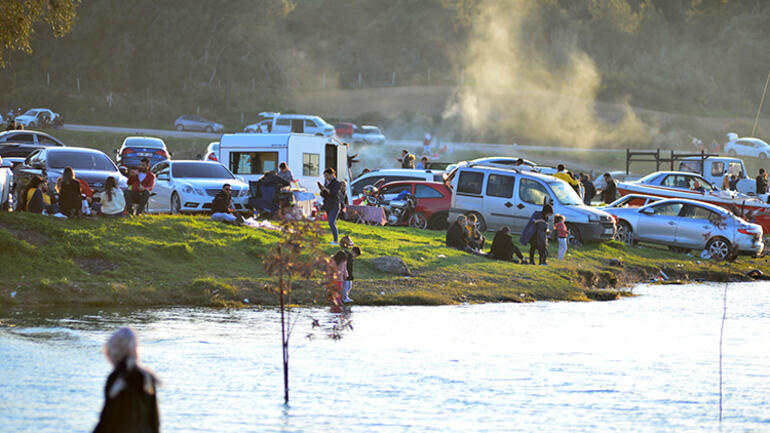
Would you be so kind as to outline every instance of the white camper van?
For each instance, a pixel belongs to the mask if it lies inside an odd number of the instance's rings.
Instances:
[[[347,146],[331,137],[318,136],[294,133],[280,134],[258,134],[237,133],[221,135],[218,159],[237,177],[241,178],[246,182],[259,180],[264,173],[273,170],[277,172],[280,162],[286,162],[299,184],[310,192],[319,193],[317,182],[323,183],[323,171],[328,167],[334,168],[340,181],[345,180],[350,184],[347,167]]]

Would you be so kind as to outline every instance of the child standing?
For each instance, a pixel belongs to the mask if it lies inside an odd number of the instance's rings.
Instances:
[[[558,240],[558,259],[563,260],[568,247],[567,242],[568,234],[568,230],[565,223],[565,217],[557,213],[554,217],[554,228],[556,232]]]
[[[546,265],[546,259],[548,255],[547,244],[548,246],[548,225],[547,221],[542,219],[535,222],[535,233],[536,247],[539,257],[539,265]]]
[[[353,273],[354,259],[361,255],[361,251],[359,247],[355,246],[349,251],[345,251],[346,257],[346,277],[343,282],[342,289],[342,302],[345,303],[353,302],[353,300],[349,297],[349,293],[352,288],[354,277]]]

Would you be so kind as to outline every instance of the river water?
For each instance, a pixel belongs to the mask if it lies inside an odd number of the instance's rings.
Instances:
[[[143,362],[164,382],[158,392],[163,432],[480,432],[527,431],[594,432],[770,431],[770,283],[748,283],[729,286],[723,350],[724,416],[721,426],[718,421],[719,381],[719,346],[723,285],[639,286],[634,291],[642,296],[614,302],[501,304],[430,307],[353,307],[348,317],[354,327],[336,341],[319,330],[335,319],[324,309],[302,309],[293,331],[291,366],[291,405],[283,406],[279,322],[274,310],[157,309],[129,311],[0,310],[0,432],[87,432],[96,424],[103,401],[103,383],[111,369],[101,354],[101,344],[118,325],[133,325],[141,338]],[[321,322],[321,328],[311,328],[313,317]]]

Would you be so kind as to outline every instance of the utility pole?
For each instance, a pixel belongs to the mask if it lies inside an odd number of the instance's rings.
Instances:
[[[770,83],[770,72],[769,70],[768,74],[762,95],[757,112],[753,126],[751,136],[753,137],[755,134],[758,124],[759,119],[763,104],[766,94],[768,86],[768,83]]]

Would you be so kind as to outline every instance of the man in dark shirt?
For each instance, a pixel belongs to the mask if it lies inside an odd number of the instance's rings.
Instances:
[[[217,194],[212,202],[212,212],[211,219],[215,221],[221,221],[231,223],[240,224],[243,222],[243,218],[239,215],[237,213],[233,207],[231,195],[231,184],[224,184],[222,190]]]
[[[763,167],[759,169],[759,174],[756,178],[756,195],[763,194],[767,194],[768,190],[767,174]]]
[[[609,204],[616,200],[617,190],[616,184],[614,180],[609,173],[604,173],[605,186],[602,191],[601,196],[602,201],[606,204]]]
[[[583,185],[584,191],[583,202],[588,206],[590,206],[592,200],[596,194],[596,189],[593,183],[590,179],[590,175],[581,172],[580,177],[581,184]]]
[[[507,227],[503,227],[495,233],[489,256],[494,259],[508,261],[512,261],[514,253],[517,257],[519,262],[523,262],[523,256],[520,250],[515,245],[510,234],[510,229]]]

